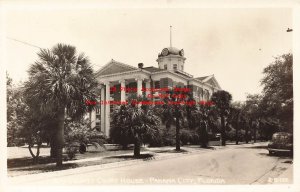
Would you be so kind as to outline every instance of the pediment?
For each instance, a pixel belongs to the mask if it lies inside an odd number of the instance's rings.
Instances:
[[[124,72],[136,70],[138,68],[129,65],[112,60],[103,67],[98,71],[96,73],[97,76],[109,75],[112,74]]]
[[[210,79],[210,80],[205,83],[207,83],[215,87],[217,86],[214,80],[212,79]]]
[[[211,86],[215,87],[219,89],[221,89],[221,88],[215,77],[213,76],[214,75],[210,76],[203,80],[203,82],[204,82],[211,85]]]

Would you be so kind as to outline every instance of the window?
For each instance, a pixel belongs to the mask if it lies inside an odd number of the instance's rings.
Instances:
[[[181,66],[181,70],[183,71],[183,66]]]
[[[167,69],[167,65],[165,63],[164,68],[165,69]]]
[[[100,106],[96,106],[95,110],[96,112],[96,114],[100,114]]]
[[[173,69],[176,70],[177,70],[177,64],[173,64]]]
[[[160,88],[160,81],[155,81],[154,86],[156,88]]]

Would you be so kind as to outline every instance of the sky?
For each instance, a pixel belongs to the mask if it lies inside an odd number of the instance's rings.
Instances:
[[[142,62],[146,66],[158,66],[156,61],[158,53],[164,48],[169,46],[170,38],[168,26],[172,25],[172,45],[180,49],[184,49],[186,58],[185,71],[196,77],[214,74],[222,89],[231,93],[234,101],[244,101],[248,93],[253,94],[261,92],[260,81],[263,77],[262,70],[273,61],[275,57],[292,51],[293,46],[292,41],[293,33],[286,33],[287,28],[293,28],[292,9],[287,8],[179,8],[158,7],[154,8],[103,7],[91,6],[79,8],[53,9],[43,6],[36,8],[25,7],[16,9],[12,7],[4,11],[1,16],[5,34],[6,69],[15,82],[24,81],[28,78],[27,70],[37,59],[38,48],[17,41],[22,41],[43,48],[50,48],[59,43],[74,45],[79,52],[84,52],[90,59],[95,70],[108,63],[111,59],[137,67],[138,63]]]

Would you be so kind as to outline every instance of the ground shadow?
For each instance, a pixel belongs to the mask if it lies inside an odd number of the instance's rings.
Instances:
[[[250,149],[248,148],[253,149],[266,149],[269,147],[266,145],[264,146],[246,146],[242,148],[247,148]]]
[[[33,158],[31,157],[18,158],[12,159],[8,159],[7,162],[7,167],[10,168],[20,167],[33,165],[40,164],[45,164],[54,163],[55,161],[55,159],[48,156],[47,157],[41,156],[40,158],[39,156],[38,162],[34,162]]]
[[[54,164],[55,165],[39,166],[33,167],[27,168],[29,167],[23,168],[18,169],[18,171],[40,171],[45,172],[56,171],[70,169],[79,167],[78,164],[74,163],[66,163],[64,164],[59,167],[58,167]]]
[[[128,160],[129,159],[141,159],[148,160],[146,159],[151,159],[155,156],[152,154],[140,154],[140,155],[136,157],[133,155],[119,155],[104,157],[104,159],[109,159],[116,158]]]
[[[157,153],[189,153],[187,150],[181,149],[178,151],[175,149],[168,149],[166,150],[158,150],[154,152]]]
[[[288,153],[277,153],[273,154],[265,153],[259,152],[261,153],[256,153],[262,156],[277,157],[281,159],[289,159],[294,157],[290,154]]]
[[[187,146],[189,145],[185,146],[183,146],[189,148],[202,149],[208,149],[215,150],[215,147],[211,146],[205,147],[201,147],[196,145],[192,146]]]

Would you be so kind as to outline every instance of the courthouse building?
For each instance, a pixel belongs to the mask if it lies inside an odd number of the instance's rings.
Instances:
[[[157,89],[162,88],[185,87],[189,88],[196,102],[209,100],[213,92],[221,90],[221,88],[214,75],[200,77],[196,77],[184,71],[186,58],[185,58],[183,49],[178,49],[171,46],[170,47],[164,48],[158,55],[157,61],[158,65],[157,67],[143,67],[143,63],[137,64],[136,67],[112,60],[96,72],[96,78],[101,85],[100,90],[101,93],[99,98],[102,102],[107,101],[126,101],[126,100],[130,94],[143,95],[151,99],[158,99],[149,97],[149,94],[157,95],[157,92],[152,92],[151,89],[155,88]],[[115,106],[116,105],[99,105],[92,113],[92,127],[95,127],[103,132],[107,136],[109,136],[109,131],[111,122],[110,118],[110,114]],[[136,88],[137,92],[126,92],[125,90],[121,90],[121,88]],[[142,90],[146,87],[146,91]]]

